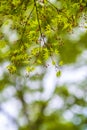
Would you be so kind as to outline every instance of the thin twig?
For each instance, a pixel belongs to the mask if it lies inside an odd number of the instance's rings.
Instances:
[[[67,19],[68,19],[68,18],[65,13],[65,12],[62,11],[62,9],[59,9],[53,4],[48,0],[46,1],[57,11],[58,15],[60,12],[64,14]]]
[[[48,0],[47,1],[52,7],[56,9],[57,12],[60,11],[57,7]]]
[[[36,9],[36,12],[38,24],[41,37],[42,37],[42,32],[40,23],[39,18],[38,11],[37,7],[36,0],[34,0],[34,5]]]
[[[25,21],[25,25],[22,32],[21,39],[20,43],[22,43],[24,33],[25,33],[26,28],[28,20],[29,20],[34,9],[34,6],[30,13],[28,17],[27,18],[26,23]]]

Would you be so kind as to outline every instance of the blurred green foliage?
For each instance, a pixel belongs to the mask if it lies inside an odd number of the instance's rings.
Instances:
[[[16,109],[18,111],[18,115],[16,118],[9,116],[5,113],[7,119],[13,120],[14,124],[16,123],[18,130],[79,130],[87,130],[87,104],[86,106],[87,98],[86,94],[87,88],[86,90],[87,82],[85,78],[83,82],[75,84],[71,83],[72,84],[65,84],[61,85],[57,84],[55,86],[54,91],[49,99],[42,98],[45,90],[43,82],[45,77],[47,73],[47,69],[51,66],[46,62],[51,59],[52,64],[55,69],[55,73],[58,78],[62,75],[61,70],[62,66],[71,64],[75,63],[80,54],[87,48],[87,31],[85,26],[86,32],[79,36],[79,40],[71,39],[70,38],[71,35],[74,34],[73,30],[75,28],[79,28],[79,32],[80,30],[79,23],[81,19],[87,24],[87,0],[65,0],[67,1],[62,0],[56,1],[52,3],[47,0],[30,0],[32,1],[27,0],[23,1],[24,0],[0,0],[0,28],[1,26],[0,33],[0,111],[3,104],[7,102],[13,98],[21,103],[20,110]],[[79,98],[78,94],[72,93],[69,89],[73,84],[77,89],[76,93],[82,92],[83,96]],[[55,108],[55,104],[52,103],[52,100],[56,98],[56,104],[59,104],[60,100],[62,100],[62,105],[60,108],[52,109],[49,104]],[[9,93],[12,93],[10,98],[8,97]],[[9,89],[8,93],[5,91]],[[13,90],[15,91],[13,94]],[[49,90],[50,92],[50,85]],[[37,98],[35,97],[40,96]],[[84,29],[84,23],[83,26]]]

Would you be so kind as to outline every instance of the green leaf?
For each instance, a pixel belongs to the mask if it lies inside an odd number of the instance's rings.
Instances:
[[[7,66],[7,68],[11,74],[14,74],[16,71],[16,67],[14,65],[11,65]]]
[[[37,63],[40,64],[42,63],[40,59],[37,59]]]
[[[60,70],[56,72],[56,76],[59,77],[61,76],[61,71]]]
[[[28,72],[32,72],[36,69],[33,67],[28,66],[27,68],[26,66],[26,71]]]
[[[52,65],[55,65],[56,64],[54,60],[52,60]]]
[[[63,65],[63,61],[60,61],[59,64],[59,66],[62,66]]]

